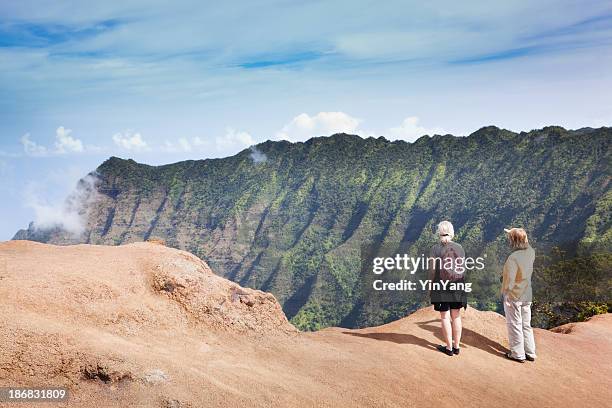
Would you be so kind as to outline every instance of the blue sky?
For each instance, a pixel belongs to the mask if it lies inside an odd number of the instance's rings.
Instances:
[[[555,124],[570,128],[610,126],[612,122],[612,3],[605,1],[413,2],[409,1],[258,1],[232,2],[108,0],[104,2],[22,0],[0,3],[0,190],[0,240],[7,239],[30,222],[56,210],[78,179],[112,154],[156,165],[186,159],[228,156],[266,139],[304,140],[312,136],[344,131],[411,141],[423,134],[443,133],[466,134],[489,124],[519,131]]]

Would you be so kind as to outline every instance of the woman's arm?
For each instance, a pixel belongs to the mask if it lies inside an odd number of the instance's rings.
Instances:
[[[501,291],[502,295],[511,295],[516,279],[517,270],[518,268],[516,262],[512,257],[508,257],[504,265],[503,269],[503,273],[502,286]]]
[[[428,262],[429,266],[428,273],[428,279],[432,281],[434,281],[433,280],[435,276],[436,261],[432,262]],[[429,258],[435,258],[435,253],[434,248],[431,248],[429,254]]]

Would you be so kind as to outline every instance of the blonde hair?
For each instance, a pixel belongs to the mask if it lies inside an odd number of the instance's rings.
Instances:
[[[526,231],[522,228],[513,228],[509,229],[504,229],[507,235],[510,245],[513,249],[525,249],[529,247],[529,243]]]
[[[437,226],[437,233],[439,237],[441,243],[447,243],[451,241],[454,237],[454,228],[451,222],[445,220],[445,221],[440,222]]]

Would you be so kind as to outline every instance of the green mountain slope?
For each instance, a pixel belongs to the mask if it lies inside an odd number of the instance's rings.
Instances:
[[[76,239],[61,231],[22,230],[15,237],[58,243],[83,242],[113,245],[162,237],[167,245],[188,250],[205,259],[216,272],[242,285],[274,292],[289,318],[300,328],[315,329],[332,325],[356,326],[376,324],[396,318],[416,307],[424,299],[413,299],[397,309],[371,313],[364,309],[360,283],[360,245],[375,243],[393,245],[406,240],[415,248],[426,248],[436,241],[432,229],[444,218],[454,222],[457,239],[472,255],[489,254],[488,269],[475,278],[480,289],[472,302],[482,308],[495,308],[499,261],[507,254],[503,227],[523,226],[530,232],[533,242],[542,246],[562,245],[571,251],[597,247],[609,251],[612,235],[610,178],[612,128],[568,130],[556,126],[521,134],[487,126],[467,137],[442,136],[422,137],[413,144],[344,134],[315,138],[304,143],[266,142],[256,146],[267,160],[255,162],[249,149],[229,158],[183,162],[155,167],[113,157],[99,166],[96,200],[88,204],[87,234]]]

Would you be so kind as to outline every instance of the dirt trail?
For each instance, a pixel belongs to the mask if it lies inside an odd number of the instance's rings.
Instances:
[[[506,345],[504,319],[499,314],[468,309],[464,314],[464,336],[461,356],[451,358],[434,350],[440,340],[436,313],[429,307],[385,326],[356,330],[333,328],[314,333],[299,333],[289,324],[272,294],[244,288],[213,274],[205,263],[189,253],[154,244],[140,243],[116,247],[84,245],[54,246],[25,241],[0,242],[0,386],[68,386],[72,395],[68,402],[52,406],[115,407],[302,406],[471,407],[510,406],[537,407],[607,406],[612,398],[612,390],[605,384],[612,375],[612,318],[608,315],[597,316],[586,322],[564,327],[559,332],[535,330],[539,361],[520,365],[502,358]],[[22,403],[19,407],[47,405]]]

